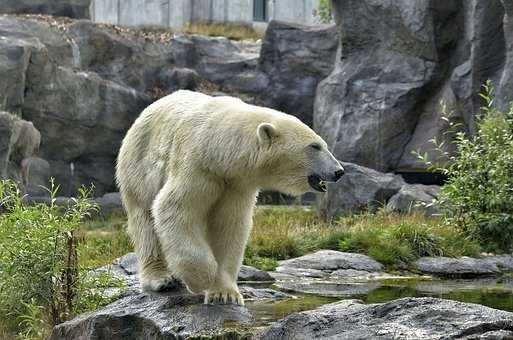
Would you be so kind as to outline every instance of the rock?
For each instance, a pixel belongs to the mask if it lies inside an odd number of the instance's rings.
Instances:
[[[51,165],[52,175],[60,186],[60,193],[71,196],[78,187],[93,183],[95,187],[95,195],[115,190],[114,175],[115,159],[123,137],[127,129],[139,114],[151,101],[148,97],[134,90],[103,79],[94,73],[80,72],[50,64],[43,55],[41,59],[31,65],[27,72],[30,82],[27,87],[23,111],[25,117],[33,122],[41,132],[42,137],[41,154]]]
[[[489,261],[485,259],[479,259],[467,257],[456,258],[440,257],[423,257],[414,262],[413,264],[416,269],[421,272],[433,275],[445,277],[466,277],[487,276],[500,274],[501,271],[493,261]]]
[[[402,213],[409,213],[415,210],[424,211],[426,215],[433,215],[436,211],[433,200],[437,197],[440,187],[435,185],[429,186],[419,184],[413,185],[405,184],[398,193],[391,197],[387,204],[387,209]]]
[[[273,300],[284,300],[294,298],[294,296],[273,289],[265,288],[255,288],[248,286],[240,286],[239,288],[240,292],[243,296],[246,301],[250,301]]]
[[[20,185],[20,189],[24,191],[24,184],[27,184],[26,177],[23,160],[35,155],[40,145],[41,136],[38,130],[34,127],[32,123],[21,119],[9,113],[0,111],[0,179],[5,179],[9,178],[15,180]]]
[[[262,96],[263,104],[296,116],[311,127],[313,116],[313,106],[317,84],[332,72],[338,43],[338,33],[335,26],[304,26],[279,22],[271,21],[267,28],[261,51],[259,62],[259,69],[269,77],[269,85],[265,89]]]
[[[367,209],[374,210],[386,204],[389,199],[400,191],[401,188],[406,184],[400,175],[395,175],[382,173],[372,169],[349,163],[341,162],[345,170],[345,175],[336,183],[328,185],[328,192],[318,196],[318,207],[320,215],[328,219],[338,216],[351,214],[360,212]]]
[[[65,16],[73,18],[89,18],[89,6],[92,0],[54,0],[50,1],[44,0],[3,0],[0,3],[0,13],[21,14],[25,13],[40,14],[47,14],[59,16]]]
[[[135,35],[121,34],[119,29],[93,23],[89,21],[76,21],[67,27],[66,34],[72,42],[72,46],[75,50],[74,59],[75,67],[96,73],[104,78],[134,89],[141,92],[146,92],[159,85],[159,79],[162,70],[166,70],[173,67],[175,60],[175,55],[180,55],[184,47],[172,42],[164,44],[157,43],[143,39]]]
[[[25,189],[26,194],[30,196],[45,196],[50,193],[45,189],[50,187],[51,170],[50,165],[47,161],[41,158],[37,157],[31,157],[23,159],[22,164],[23,181]]]
[[[240,282],[271,282],[275,279],[266,272],[250,266],[243,265],[239,273],[238,280]],[[114,265],[119,265],[125,272],[126,274],[131,275],[137,274],[139,270],[137,257],[135,253],[131,252],[114,261]]]
[[[238,279],[239,282],[250,282],[254,281],[265,282],[271,282],[275,280],[275,279],[266,272],[247,265],[243,265],[240,270],[239,272]]]
[[[279,267],[275,268],[277,272],[285,271],[290,268],[312,269],[331,272],[342,269],[351,269],[371,272],[382,271],[384,268],[382,264],[365,255],[352,253],[347,253],[331,250],[322,250],[314,253],[305,255],[300,257],[282,261],[279,262]]]
[[[200,81],[200,77],[197,72],[191,69],[185,68],[170,68],[172,69],[163,70],[158,77],[159,86],[169,93],[173,92],[180,89],[194,90],[199,85]]]
[[[513,102],[513,0],[501,0],[501,3],[505,11],[505,16],[503,20],[504,26],[503,24],[505,43],[506,55],[506,59],[502,74],[498,84],[498,89],[497,96],[499,101],[498,104],[499,108],[505,111],[509,110],[510,103]]]
[[[486,261],[495,264],[501,271],[506,272],[513,272],[513,256],[511,255],[496,255],[492,256],[487,256],[483,258]]]
[[[95,199],[95,203],[96,202],[100,208],[100,213],[105,216],[108,216],[117,213],[124,213],[124,209],[119,192],[115,192],[113,193],[108,193],[99,198]]]
[[[334,2],[333,10],[339,30],[339,51],[333,72],[319,84],[315,101],[314,126],[327,141],[338,158],[382,171],[413,172],[426,172],[426,165],[419,161],[410,151],[426,152],[430,159],[445,161],[430,142],[433,138],[445,143],[444,151],[454,155],[453,135],[447,133],[447,124],[442,120],[440,100],[445,103],[454,123],[460,123],[464,131],[471,133],[475,131],[475,119],[484,103],[479,95],[486,80],[490,79],[495,88],[495,102],[500,109],[507,110],[512,99],[513,27],[512,23],[513,7],[511,0],[481,0],[437,2],[433,1],[397,3],[393,2],[379,3],[372,1],[343,0]]]
[[[479,305],[433,298],[404,298],[381,304],[365,304],[356,300],[347,300],[323,306],[315,310],[292,314],[270,327],[262,336],[261,340],[272,339],[294,340],[309,339],[479,339],[507,339],[513,336],[513,313],[497,310]],[[494,334],[501,337],[493,338]]]
[[[232,92],[259,93],[267,87],[268,83],[267,77],[257,70],[258,54],[252,49],[246,49],[224,37],[207,37],[194,35],[186,38],[181,36],[181,40],[193,46],[192,55],[194,57],[186,59],[186,67],[194,68],[202,78]]]
[[[99,310],[79,316],[73,320],[60,324],[53,329],[50,339],[107,339],[120,338],[143,339],[182,339],[197,338],[203,336],[236,339],[242,338],[244,331],[238,331],[237,328],[242,328],[250,324],[252,317],[245,307],[234,305],[203,305],[203,295],[193,295],[181,291],[159,294],[140,294],[127,296]]]
[[[435,24],[455,15],[454,0],[443,4],[433,1],[398,4],[391,2],[383,4],[372,1],[345,0],[337,2],[334,7],[339,19],[338,25],[340,32],[340,53],[333,72],[319,84],[315,105],[314,120],[314,127],[333,149],[337,158],[383,171],[389,171],[395,168],[403,153],[404,148],[409,141],[419,117],[418,107],[438,77],[437,61],[440,53],[439,49],[456,38],[456,31],[446,43],[437,41]]]

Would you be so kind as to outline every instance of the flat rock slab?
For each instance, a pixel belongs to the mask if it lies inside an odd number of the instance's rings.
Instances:
[[[281,261],[279,262],[279,266],[275,271],[289,274],[298,269],[305,269],[323,271],[329,274],[334,271],[342,269],[350,269],[369,272],[380,272],[384,269],[383,265],[368,256],[360,254],[342,252],[331,250],[322,250],[314,253],[305,255],[297,258]]]
[[[138,294],[125,297],[97,311],[83,315],[54,327],[50,340],[74,339],[90,340],[95,339],[183,339],[199,337],[211,338],[242,339],[248,331],[243,330],[248,327],[252,320],[252,316],[245,307],[234,305],[203,305],[203,296],[189,294],[183,292],[178,292],[159,294]]]
[[[498,310],[478,305],[433,298],[405,298],[386,303],[366,305],[356,300],[345,300],[337,303],[326,305],[315,310],[292,314],[275,324],[263,334],[261,339],[269,340],[280,339],[284,340],[321,339],[459,339],[513,339],[513,313]]]
[[[502,272],[498,265],[498,261],[502,260],[506,261],[502,258],[494,260],[493,258],[487,259],[488,258],[480,259],[465,257],[458,258],[438,257],[423,257],[416,261],[413,264],[416,269],[424,273],[444,277],[467,277],[488,276],[497,275]]]

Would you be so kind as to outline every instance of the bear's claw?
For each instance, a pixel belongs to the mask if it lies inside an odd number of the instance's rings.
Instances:
[[[207,292],[205,295],[205,304],[231,304],[244,305],[244,300],[241,294],[234,290],[226,290],[224,291]]]
[[[167,290],[171,290],[180,287],[180,283],[176,278],[169,276],[171,277],[166,277],[155,279],[150,279],[142,278],[141,282],[141,286],[143,291],[155,291],[155,292]]]

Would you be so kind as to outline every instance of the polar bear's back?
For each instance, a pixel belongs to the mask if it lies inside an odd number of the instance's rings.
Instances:
[[[216,108],[245,104],[238,99],[229,97],[213,97],[203,94],[184,90],[180,90],[157,101],[146,108],[137,119],[127,133],[120,149],[116,170],[116,176],[121,192],[135,199],[139,202],[151,202],[163,185],[169,176],[183,170],[183,164],[190,155],[201,130],[205,130],[211,116],[219,113]]]

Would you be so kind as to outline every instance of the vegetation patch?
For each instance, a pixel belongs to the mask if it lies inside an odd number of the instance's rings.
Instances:
[[[0,338],[16,337],[27,339],[41,339],[46,337],[53,326],[69,319],[80,313],[98,308],[110,302],[114,297],[108,298],[101,293],[102,287],[121,286],[121,283],[106,274],[89,275],[91,267],[84,265],[79,259],[82,254],[89,253],[89,264],[100,263],[91,261],[93,248],[83,248],[78,234],[82,223],[97,208],[88,199],[91,189],[81,189],[79,197],[66,207],[60,207],[54,204],[58,188],[52,186],[50,190],[51,205],[39,204],[31,206],[25,204],[16,184],[10,181],[0,181],[0,316]]]

